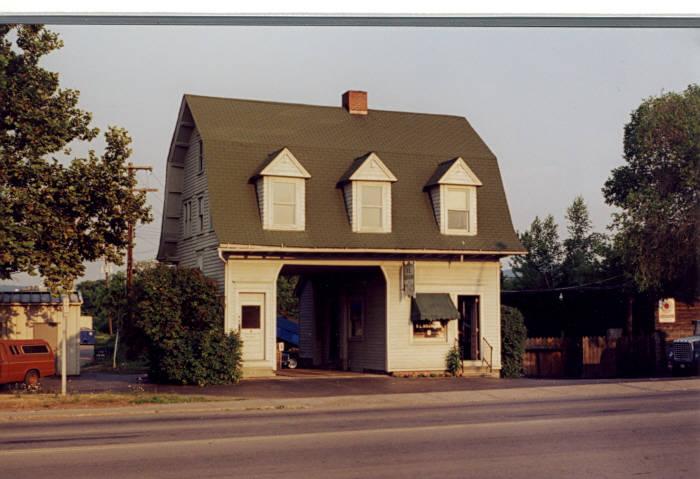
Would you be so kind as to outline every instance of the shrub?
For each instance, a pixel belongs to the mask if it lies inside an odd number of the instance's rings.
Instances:
[[[238,382],[241,376],[242,354],[242,342],[237,332],[226,333],[223,328],[224,305],[223,300],[213,281],[205,277],[199,270],[180,267],[174,268],[161,265],[142,272],[134,290],[135,317],[134,330],[131,337],[132,343],[144,347],[150,363],[149,378],[156,382],[203,385]]]
[[[446,354],[446,367],[450,374],[455,375],[459,372],[462,366],[461,359],[461,350],[459,346],[455,344]]]
[[[521,312],[515,308],[503,305],[501,309],[501,324],[502,346],[501,352],[502,360],[501,378],[522,378],[524,367],[525,347],[527,335],[527,331],[524,322],[524,318]]]

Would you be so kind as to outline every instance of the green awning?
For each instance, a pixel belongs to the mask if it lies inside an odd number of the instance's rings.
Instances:
[[[422,294],[418,293],[412,300],[411,313],[411,321],[418,321],[445,320],[457,319],[461,316],[451,299],[449,294],[445,293],[433,294]]]

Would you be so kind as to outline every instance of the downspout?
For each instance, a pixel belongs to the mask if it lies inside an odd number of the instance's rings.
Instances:
[[[391,367],[390,346],[391,342],[390,331],[391,331],[389,318],[390,318],[392,311],[390,308],[390,288],[391,286],[387,272],[385,268],[384,261],[379,266],[385,281],[385,319],[384,317],[385,325],[385,368],[386,373],[391,372]],[[399,266],[400,271],[402,272],[402,266]],[[400,284],[398,288],[402,288]],[[401,264],[403,264],[402,260]]]
[[[217,250],[219,259],[224,263],[224,327],[224,331],[228,332],[231,328],[230,327],[231,321],[230,323],[228,303],[229,293],[228,268],[228,264],[227,259],[224,258],[222,248],[219,247]]]

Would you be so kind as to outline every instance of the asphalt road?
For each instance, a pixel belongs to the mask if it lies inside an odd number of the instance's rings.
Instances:
[[[0,475],[4,478],[214,478],[442,478],[446,477],[539,478],[595,477],[600,478],[700,478],[700,396],[697,391],[676,391],[553,399],[540,399],[401,406],[395,404],[377,408],[195,412],[107,417],[73,417],[69,419],[6,422],[0,426]]]

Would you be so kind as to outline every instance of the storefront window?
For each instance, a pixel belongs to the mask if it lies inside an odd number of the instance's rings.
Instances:
[[[445,323],[438,321],[413,321],[413,334],[414,338],[425,338],[429,339],[434,338],[440,338],[445,339],[446,330]]]

